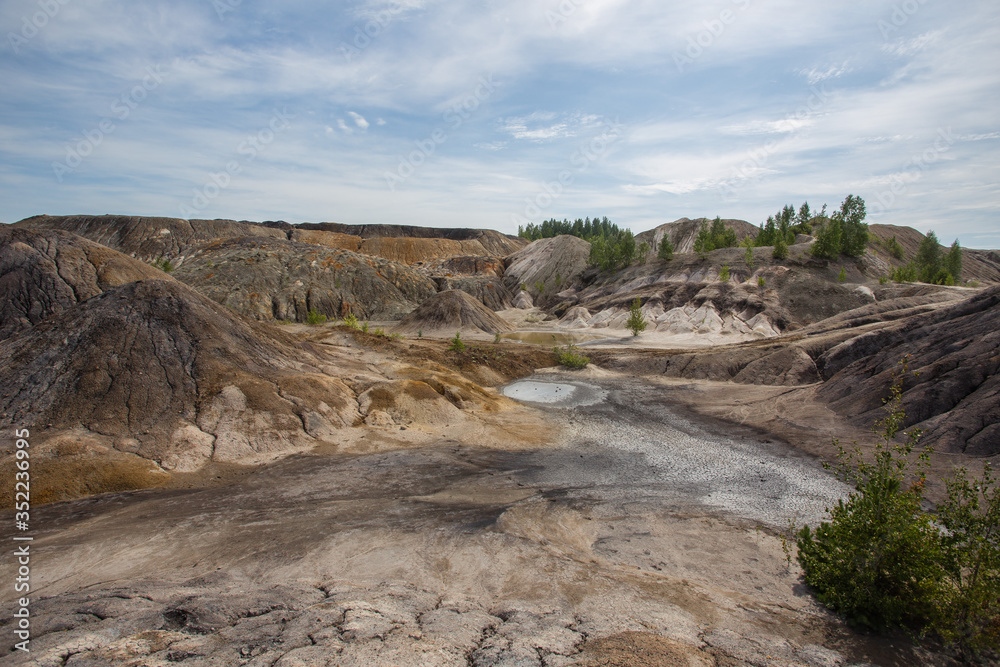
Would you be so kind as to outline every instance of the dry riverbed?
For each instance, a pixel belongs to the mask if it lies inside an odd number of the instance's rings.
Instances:
[[[678,407],[675,388],[634,379],[547,373],[508,386],[505,393],[525,403],[526,423],[547,422],[546,440],[533,449],[483,449],[463,432],[452,432],[427,446],[361,455],[302,454],[234,479],[226,486],[113,494],[38,508],[34,511],[32,654],[6,654],[0,661],[13,665],[244,665],[290,667],[321,665],[766,665],[933,664],[934,658],[907,643],[856,635],[815,603],[801,584],[798,569],[787,564],[779,535],[790,520],[814,522],[846,490],[813,459],[750,429],[694,416]],[[11,636],[12,592],[7,588],[0,631]],[[0,576],[14,580],[9,559],[0,566]],[[10,542],[8,512],[0,538]]]

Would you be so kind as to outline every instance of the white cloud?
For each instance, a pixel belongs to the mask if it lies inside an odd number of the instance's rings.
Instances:
[[[364,117],[357,113],[352,111],[348,111],[348,115],[352,118],[356,126],[362,130],[367,130],[369,126],[369,123]]]

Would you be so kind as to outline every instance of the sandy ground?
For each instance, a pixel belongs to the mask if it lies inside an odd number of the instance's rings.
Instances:
[[[535,388],[537,399],[506,414],[512,439],[523,443],[531,424],[542,424],[536,448],[486,449],[461,429],[399,447],[400,432],[369,430],[373,453],[348,455],[325,452],[301,455],[231,479],[227,486],[115,494],[37,508],[32,515],[32,654],[5,654],[0,662],[15,665],[405,665],[889,665],[934,664],[938,659],[904,642],[856,635],[816,604],[801,584],[798,570],[786,562],[780,531],[791,521],[813,521],[846,490],[810,457],[748,427],[698,416],[683,408],[680,394],[699,388],[622,378],[591,368],[583,374],[539,373],[529,381],[567,388]],[[5,586],[1,633],[11,637],[14,592]],[[17,568],[8,558],[0,566],[0,578],[13,582]],[[3,514],[0,539],[10,544],[12,515]]]

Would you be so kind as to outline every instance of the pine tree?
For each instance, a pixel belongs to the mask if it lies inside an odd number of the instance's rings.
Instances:
[[[626,328],[632,332],[633,336],[637,336],[647,328],[647,323],[641,309],[641,302],[637,297],[630,306],[629,311],[629,317],[626,323]]]
[[[675,248],[670,238],[669,233],[665,233],[664,236],[659,245],[658,252],[658,258],[665,261],[672,261]]]

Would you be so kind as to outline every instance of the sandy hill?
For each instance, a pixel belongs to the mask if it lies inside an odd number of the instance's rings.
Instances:
[[[905,226],[871,224],[869,228],[870,240],[869,249],[892,266],[901,266],[913,260],[916,256],[919,246],[925,235],[913,228]],[[963,280],[976,280],[981,282],[1000,283],[1000,251],[963,248]],[[904,250],[904,255],[901,260],[894,258],[887,252],[885,244],[894,236]],[[939,236],[939,241],[949,246],[954,239]],[[942,244],[942,252],[946,249]]]

